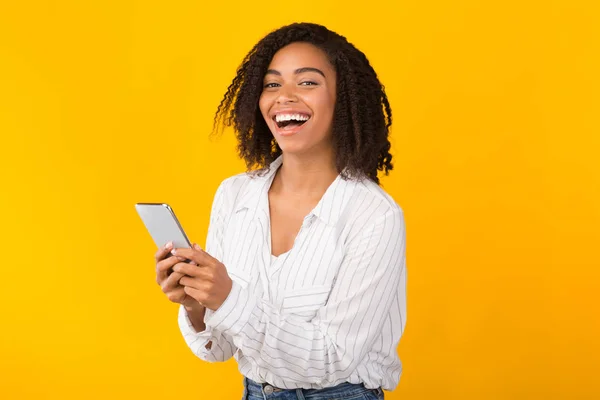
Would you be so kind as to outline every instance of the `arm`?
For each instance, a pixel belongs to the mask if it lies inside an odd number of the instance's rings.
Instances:
[[[232,340],[229,336],[206,326],[204,320],[212,315],[213,311],[202,307],[198,302],[198,306],[188,307],[180,306],[178,320],[179,327],[186,342],[194,354],[203,360],[212,362],[221,361],[225,361],[232,357],[237,349]],[[223,259],[223,249],[222,242],[226,213],[224,190],[225,181],[220,185],[215,194],[212,206],[206,244],[206,251],[213,255],[218,259]]]
[[[405,271],[405,226],[401,209],[393,209],[380,217],[349,240],[346,253],[326,305],[320,308],[314,320],[308,322],[292,314],[283,314],[273,305],[257,297],[234,281],[230,295],[217,311],[205,320],[208,326],[233,337],[233,342],[244,354],[253,366],[261,368],[267,380],[277,377],[293,382],[335,385],[346,380],[364,358],[381,330]]]

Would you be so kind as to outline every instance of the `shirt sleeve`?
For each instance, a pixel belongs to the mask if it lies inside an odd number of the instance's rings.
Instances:
[[[235,344],[254,367],[260,369],[267,381],[274,382],[274,378],[296,383],[311,383],[330,386],[347,380],[372,347],[376,338],[380,333],[394,300],[399,296],[403,297],[400,301],[405,303],[405,288],[403,284],[405,277],[405,226],[402,210],[398,208],[388,211],[363,229],[347,242],[345,255],[326,304],[319,309],[311,322],[289,313],[282,313],[280,309],[253,294],[245,287],[234,281],[231,293],[219,309],[206,319],[206,325],[232,337]],[[403,314],[402,326],[393,327],[401,336],[406,320]]]
[[[179,327],[185,341],[195,355],[204,360],[210,362],[225,361],[232,357],[237,349],[232,339],[227,333],[221,332],[207,325],[204,331],[198,333],[191,323],[184,306],[180,305],[179,309],[178,322]],[[223,232],[226,220],[225,187],[226,181],[222,181],[215,194],[212,206],[205,250],[214,257],[219,260],[223,260]],[[206,309],[204,320],[206,321],[215,312],[209,309]],[[205,348],[212,341],[210,349]]]

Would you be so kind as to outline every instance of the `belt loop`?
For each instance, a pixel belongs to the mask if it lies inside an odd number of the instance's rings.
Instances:
[[[301,388],[297,388],[296,391],[296,393],[298,400],[305,400],[304,396],[303,395],[303,389]]]

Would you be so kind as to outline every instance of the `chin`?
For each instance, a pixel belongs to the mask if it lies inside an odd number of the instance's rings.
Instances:
[[[331,144],[325,144],[327,138],[319,138],[311,137],[311,132],[308,130],[302,131],[296,134],[285,136],[281,136],[270,127],[271,131],[283,153],[288,154],[308,154],[318,152],[324,147],[331,147]]]
[[[323,149],[319,144],[297,143],[285,143],[279,146],[284,154],[293,155],[304,155],[311,154],[313,155],[321,153]]]
[[[310,149],[305,146],[299,143],[289,144],[290,143],[283,145],[284,146],[280,145],[279,146],[284,154],[302,154],[308,151]]]

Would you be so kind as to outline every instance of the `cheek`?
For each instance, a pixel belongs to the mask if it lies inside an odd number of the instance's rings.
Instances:
[[[335,104],[335,97],[328,95],[323,100],[321,105],[322,113],[322,118],[321,122],[325,135],[329,135],[332,132],[334,120]]]
[[[329,95],[320,98],[318,103],[318,107],[320,111],[321,119],[324,123],[329,123],[333,120],[333,116],[335,107],[335,98]]]

